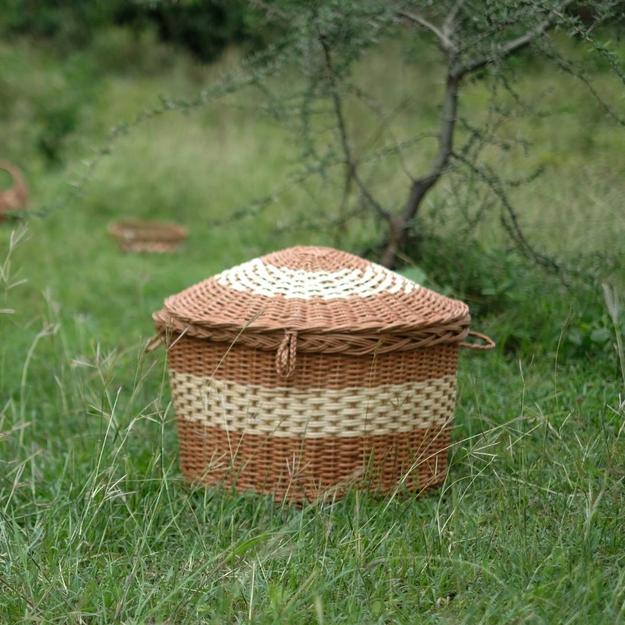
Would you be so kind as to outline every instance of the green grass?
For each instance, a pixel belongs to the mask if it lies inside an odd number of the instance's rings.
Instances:
[[[342,501],[291,509],[264,497],[190,488],[178,473],[174,418],[162,352],[142,353],[152,329],[150,314],[170,294],[229,265],[278,246],[297,242],[334,243],[335,233],[297,226],[303,214],[332,213],[336,204],[336,181],[286,185],[275,204],[258,216],[217,228],[211,222],[282,186],[298,154],[291,135],[255,110],[252,94],[243,94],[183,116],[174,112],[138,127],[116,145],[79,197],[57,206],[68,178],[81,171],[80,161],[103,143],[108,127],[153,104],[158,93],[191,95],[234,63],[236,55],[209,69],[140,43],[136,49],[118,32],[140,69],[126,70],[121,52],[114,66],[103,69],[94,86],[87,70],[112,55],[105,39],[84,55],[63,61],[30,44],[0,45],[0,77],[15,99],[0,122],[8,153],[30,174],[34,208],[56,206],[46,217],[31,219],[21,240],[10,254],[11,224],[0,227],[3,264],[0,307],[15,312],[0,315],[0,623],[407,623],[610,623],[625,623],[625,409],[612,328],[597,285],[571,290],[504,250],[493,213],[481,227],[479,239],[434,246],[424,264],[431,284],[470,300],[478,328],[490,332],[501,344],[494,353],[462,355],[451,471],[443,488],[422,498],[377,500],[356,491]],[[620,252],[624,233],[622,135],[566,78],[534,66],[521,86],[547,107],[563,102],[559,116],[535,122],[512,119],[505,132],[529,134],[535,144],[526,160],[514,151],[503,164],[511,171],[543,164],[547,172],[533,184],[513,192],[529,234],[550,251],[574,260],[581,249]],[[401,68],[401,80],[389,75],[387,57],[374,57],[361,79],[392,103],[415,91],[415,99],[394,123],[397,130],[431,123],[436,111],[437,75],[428,60]],[[104,232],[108,221],[126,215],[173,217],[193,228],[183,252],[170,257],[122,255]],[[77,127],[61,148],[70,172],[47,165],[35,148],[39,121],[30,108],[52,88],[67,89],[81,83],[89,95],[80,106]],[[424,218],[426,227],[449,235],[457,225],[448,185],[441,185]],[[369,171],[378,191],[400,199],[407,183],[392,161]],[[475,84],[463,106],[478,115],[489,94]],[[353,106],[358,141],[368,136],[367,114]],[[366,225],[341,241],[355,249],[371,234]],[[407,156],[414,167],[425,157],[419,149]],[[611,277],[623,297],[622,272]]]

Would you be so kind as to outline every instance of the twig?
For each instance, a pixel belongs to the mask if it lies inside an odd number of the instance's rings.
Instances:
[[[450,39],[455,27],[455,23],[456,17],[458,13],[464,4],[465,0],[458,0],[452,8],[446,17],[443,23],[442,31],[445,36]]]
[[[454,52],[456,47],[444,30],[442,30],[425,18],[417,14],[406,12],[408,11],[399,11],[398,15],[412,22],[417,24],[433,33],[438,39],[440,45],[444,52]]]
[[[591,95],[610,117],[621,126],[625,126],[625,118],[621,117],[604,99],[598,92],[588,76],[581,70],[576,69],[570,62],[555,51],[555,50],[551,49],[545,52],[562,70],[581,82],[587,89]]]
[[[503,187],[502,181],[487,167],[481,168],[461,154],[453,153],[453,158],[462,163],[477,175],[482,181],[486,183],[500,201],[508,216],[508,220],[502,217],[502,223],[507,232],[525,254],[534,261],[564,279],[563,272],[563,268],[553,259],[535,250],[526,238],[518,220],[518,216]]]
[[[385,267],[394,267],[395,259],[403,244],[410,226],[414,219],[425,196],[439,179],[448,165],[453,148],[454,132],[457,119],[458,95],[460,84],[460,78],[449,73],[447,78],[443,103],[438,140],[438,149],[429,172],[425,175],[414,180],[411,185],[409,194],[400,216],[395,217],[391,223],[390,237],[385,247],[381,261]]]
[[[492,54],[484,56],[459,65],[452,71],[460,78],[479,70],[491,63],[498,58],[504,58],[510,56],[526,47],[534,40],[544,34],[556,25],[558,17],[561,17],[563,11],[567,5],[571,4],[572,0],[566,0],[558,10],[552,10],[547,18],[537,26],[518,37],[510,40],[497,47]]]
[[[347,127],[343,110],[343,106],[336,82],[336,77],[332,63],[331,55],[329,47],[324,37],[320,35],[319,39],[323,52],[331,90],[331,94],[339,132],[341,144],[345,159],[346,171],[345,192],[349,193],[349,186],[353,179],[363,195],[379,215],[389,223],[391,219],[391,215],[374,197],[362,180],[359,174],[357,164],[354,158],[349,139]]]
[[[620,304],[617,292],[614,287],[607,283],[602,283],[602,289],[607,310],[613,325],[616,341],[616,348],[619,360],[622,379],[625,388],[625,351],[620,323]]]

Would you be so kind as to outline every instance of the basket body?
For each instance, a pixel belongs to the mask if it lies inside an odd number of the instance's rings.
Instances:
[[[455,399],[458,352],[469,332],[470,318],[466,304],[436,293],[369,261],[330,248],[300,247],[284,250],[238,265],[166,299],[163,307],[153,318],[167,348],[173,398],[177,415],[182,471],[189,479],[209,485],[218,484],[274,495],[275,499],[297,501],[312,500],[322,496],[342,496],[350,487],[361,487],[382,495],[398,491],[419,492],[440,483],[445,477]]]
[[[395,489],[419,492],[440,483],[445,477],[456,390],[457,345],[442,345],[430,348],[360,357],[317,353],[299,354],[295,374],[286,381],[275,371],[275,353],[258,349],[182,336],[168,351],[171,385],[177,417],[182,471],[189,479],[209,485],[219,484],[273,495],[278,500],[306,501],[325,495],[340,496],[350,487],[363,487],[380,494],[391,494]]]

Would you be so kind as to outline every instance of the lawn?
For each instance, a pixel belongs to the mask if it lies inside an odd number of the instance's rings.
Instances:
[[[469,245],[454,234],[459,225],[449,187],[443,184],[423,217],[425,228],[443,238],[426,246],[421,268],[429,285],[468,300],[477,326],[500,343],[495,352],[462,354],[451,470],[443,487],[421,498],[379,500],[355,491],[343,500],[290,508],[265,497],[194,488],[183,482],[177,464],[175,426],[163,351],[143,352],[152,331],[151,315],[167,296],[226,267],[272,249],[296,243],[336,244],[336,233],[303,219],[332,214],[337,188],[323,179],[288,185],[299,151],[293,135],[255,104],[253,92],[236,93],[183,114],[173,111],[139,124],[117,141],[84,181],[85,162],[106,145],[109,128],[155,105],[163,93],[189,98],[237,65],[236,51],[208,68],[153,42],[135,42],[116,30],[84,52],[61,60],[31,42],[0,46],[0,83],[8,94],[0,120],[3,149],[27,170],[36,214],[23,224],[0,224],[0,623],[411,623],[625,623],[625,392],[615,347],[615,334],[597,278],[567,286],[514,253],[500,231],[496,212],[487,216]],[[530,65],[520,86],[538,105],[556,112],[537,121],[514,117],[503,131],[530,137],[530,150],[488,154],[510,171],[546,170],[536,181],[513,192],[528,234],[538,245],[574,264],[581,253],[609,252],[624,260],[625,134],[571,78]],[[414,90],[414,101],[395,120],[396,129],[433,122],[439,81],[430,59],[407,67],[392,46],[386,55],[370,59],[361,79],[392,104]],[[126,215],[177,219],[192,229],[183,251],[171,256],[122,254],[106,234],[107,222]],[[56,105],[54,121],[70,118],[74,128],[62,141],[57,164],[47,162],[34,147],[53,123],[38,113],[48,101]],[[401,198],[406,180],[391,161],[370,172],[379,190]],[[372,236],[366,223],[341,238],[340,245],[358,252]],[[470,88],[463,110],[479,115],[489,93],[479,83]],[[367,137],[366,113],[353,110],[357,137]],[[608,277],[625,299],[623,264]],[[279,192],[266,210],[254,210],[256,199]],[[612,87],[598,68],[597,83],[608,92]],[[389,57],[400,64],[397,75],[387,72]],[[238,221],[231,217],[248,206],[251,215]],[[78,192],[67,191],[72,180],[82,180]],[[409,157],[415,167],[423,157],[418,150]]]

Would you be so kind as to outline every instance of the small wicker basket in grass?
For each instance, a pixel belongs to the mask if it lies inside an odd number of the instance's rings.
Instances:
[[[166,343],[174,403],[177,414],[182,472],[190,479],[208,485],[218,484],[274,495],[278,500],[307,501],[326,495],[340,496],[353,485],[386,495],[400,489],[417,493],[438,484],[445,478],[456,392],[456,369],[460,347],[491,348],[493,341],[469,330],[470,316],[465,303],[445,297],[371,262],[330,248],[295,247],[244,263],[168,298],[154,317],[160,339]],[[481,343],[466,343],[470,334],[482,339]]]
[[[25,180],[19,168],[7,161],[0,161],[0,170],[7,172],[11,179],[11,187],[4,189],[0,189],[0,221],[3,221],[13,213],[25,209],[28,201],[28,191]]]
[[[125,219],[109,224],[108,229],[109,233],[116,239],[121,249],[128,252],[169,253],[176,251],[186,239],[188,235],[187,229],[175,223],[149,220],[133,219]]]

